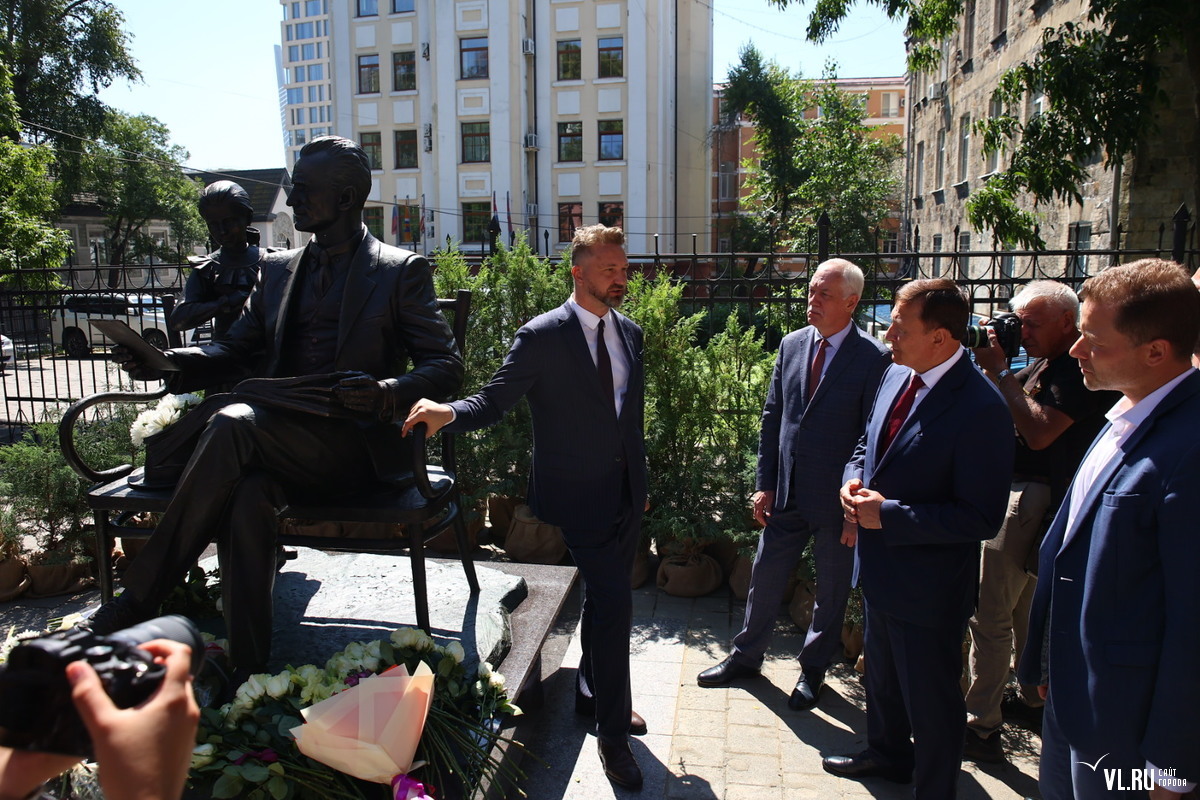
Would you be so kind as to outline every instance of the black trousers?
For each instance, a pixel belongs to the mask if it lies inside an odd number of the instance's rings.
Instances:
[[[965,704],[960,686],[962,667],[962,645],[967,622],[924,626],[901,620],[867,602],[865,645],[868,748],[872,755],[884,763],[902,769],[913,769],[914,795],[915,800],[951,800],[955,795],[966,727]]]
[[[317,492],[326,497],[337,497],[376,479],[362,432],[355,422],[237,403],[219,410],[209,421],[156,531],[126,573],[123,583],[132,596],[143,602],[158,604],[179,584],[210,542],[216,541],[222,578],[223,605],[234,666],[260,671],[270,658],[277,516],[288,495]]]
[[[629,658],[632,612],[631,574],[640,534],[641,508],[634,510],[627,504],[617,523],[602,529],[563,528],[563,536],[582,578],[584,595],[581,618],[581,638],[582,654],[579,670],[579,692],[596,697],[596,735],[607,742],[620,743],[627,739],[632,711]]]

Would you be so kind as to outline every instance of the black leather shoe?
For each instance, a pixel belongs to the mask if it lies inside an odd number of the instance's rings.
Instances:
[[[1001,763],[1005,762],[1000,730],[993,731],[990,735],[983,737],[968,727],[965,733],[963,756],[963,760],[990,764]]]
[[[577,690],[575,698],[575,714],[595,719],[595,698],[586,696]],[[648,730],[645,720],[635,711],[631,711],[631,718],[629,730],[629,734],[637,736],[645,735]]]
[[[1040,734],[1042,729],[1042,722],[1044,707],[1040,706],[1031,706],[1027,704],[1014,692],[1006,692],[1001,703],[1001,709],[1004,720],[1014,723]]]
[[[795,711],[809,711],[817,705],[819,695],[824,685],[824,677],[810,676],[802,673],[788,699],[788,707]]]
[[[717,665],[698,673],[697,680],[698,685],[702,687],[716,687],[727,686],[735,680],[742,678],[755,677],[761,675],[760,670],[743,665],[733,660],[733,656],[728,656]]]
[[[76,629],[87,630],[98,635],[108,635],[156,617],[157,607],[152,607],[136,599],[127,591],[101,606],[90,616],[75,625]]]
[[[912,769],[907,770],[883,763],[871,756],[867,750],[854,755],[825,757],[822,761],[822,766],[825,771],[838,776],[852,778],[880,777],[898,783],[910,783],[912,779]]]
[[[627,742],[612,744],[599,739],[598,744],[599,755],[607,778],[613,783],[623,788],[635,791],[640,791],[643,784],[643,778],[642,773],[631,751]]]

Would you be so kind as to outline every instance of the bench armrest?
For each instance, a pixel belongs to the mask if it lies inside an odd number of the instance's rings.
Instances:
[[[125,402],[146,402],[162,398],[169,392],[165,386],[156,392],[105,392],[94,394],[76,401],[68,408],[58,426],[60,449],[68,465],[82,478],[93,483],[103,483],[123,477],[134,469],[129,463],[106,470],[96,470],[84,462],[77,450],[74,440],[76,428],[75,423],[87,410],[102,403]]]

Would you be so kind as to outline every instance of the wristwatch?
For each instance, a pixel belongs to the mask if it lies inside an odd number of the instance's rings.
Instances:
[[[1005,368],[997,373],[996,381],[998,383],[1002,380],[1008,375],[1012,374],[1012,370],[1009,368]]]

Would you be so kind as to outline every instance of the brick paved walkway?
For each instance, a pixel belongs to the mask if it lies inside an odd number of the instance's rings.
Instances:
[[[787,709],[787,699],[798,674],[794,658],[803,640],[788,616],[782,615],[762,676],[728,688],[702,689],[695,684],[695,674],[723,659],[732,636],[740,627],[744,605],[723,591],[708,597],[689,599],[670,597],[650,585],[635,592],[632,663],[634,707],[647,719],[649,734],[631,741],[647,782],[641,794],[617,790],[605,779],[586,722],[571,713],[573,682],[579,657],[577,630],[568,624],[561,634],[568,642],[560,660],[544,666],[545,673],[557,670],[548,682],[544,707],[535,712],[538,732],[528,745],[547,765],[526,762],[529,778],[522,784],[530,798],[575,800],[620,797],[720,800],[825,800],[829,798],[910,798],[912,788],[877,779],[855,781],[838,778],[821,771],[823,755],[857,752],[865,747],[864,695],[856,673],[847,665],[835,668],[816,712],[794,712]],[[1008,725],[1003,739],[1011,762],[982,768],[966,762],[960,775],[958,796],[964,800],[1010,800],[1036,796],[1038,738]]]

